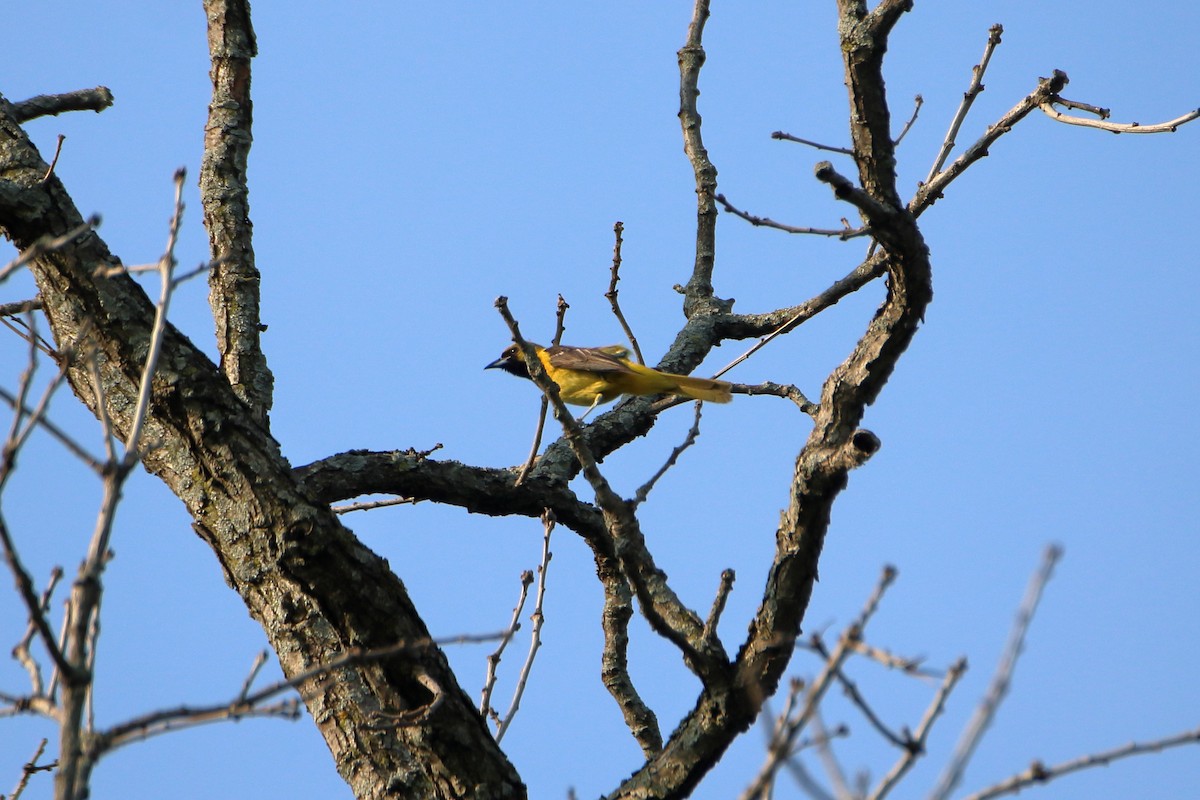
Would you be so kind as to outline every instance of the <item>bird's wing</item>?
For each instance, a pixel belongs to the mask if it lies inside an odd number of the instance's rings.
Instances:
[[[553,346],[545,349],[552,367],[601,373],[634,373],[623,359],[628,354],[628,350],[619,346],[612,346],[600,348],[588,348],[568,346]]]

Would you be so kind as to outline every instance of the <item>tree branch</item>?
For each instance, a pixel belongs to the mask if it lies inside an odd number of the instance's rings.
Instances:
[[[211,307],[213,311],[221,370],[239,397],[249,405],[260,422],[267,425],[273,396],[273,378],[261,348],[260,274],[255,265],[247,181],[247,163],[252,140],[251,60],[258,52],[247,0],[205,0],[213,92],[210,104],[200,178],[205,225],[208,230],[213,267],[209,277]]]
[[[1196,109],[1169,121],[1146,125],[1135,122],[1125,123],[1115,123],[1100,119],[1092,119],[1064,114],[1055,108],[1055,104],[1064,104],[1070,107],[1081,107],[1083,104],[1066,101],[1061,98],[1054,98],[1039,105],[1040,109],[1048,116],[1056,121],[1066,124],[1094,128],[1117,134],[1124,133],[1139,134],[1174,133],[1180,126],[1200,118],[1200,109]],[[1107,117],[1107,109],[1104,109],[1104,116]]]
[[[991,145],[1031,112],[1057,95],[1069,81],[1065,73],[1055,70],[1051,78],[1040,78],[1038,87],[987,129],[981,137],[948,166],[920,187],[908,204],[908,208],[914,216],[919,216],[941,196],[946,187],[975,162],[987,156]]]
[[[962,733],[951,758],[930,795],[933,800],[943,800],[951,794],[960,782],[965,769],[1008,691],[1019,658],[1024,648],[1024,640],[1046,585],[1052,576],[1054,568],[1063,553],[1058,546],[1050,546],[1045,549],[1041,563],[1031,579],[1011,630],[1007,644],[986,693]]]
[[[1099,766],[1108,766],[1117,760],[1161,751],[1179,746],[1200,744],[1200,727],[1176,735],[1142,743],[1135,742],[1119,747],[1048,766],[1039,761],[1033,762],[1027,770],[980,792],[968,796],[965,800],[987,800],[1008,794],[1015,794],[1030,786],[1042,784],[1076,771]]]
[[[348,648],[430,638],[403,586],[384,561],[357,540],[327,507],[316,505],[301,491],[277,444],[208,358],[171,326],[167,325],[144,436],[160,445],[145,454],[144,463],[184,502],[200,535],[210,544],[228,580],[263,628],[287,676],[330,661]],[[324,693],[305,698],[342,774],[358,797],[382,797],[397,780],[422,796],[436,797],[442,769],[465,779],[482,797],[523,796],[523,786],[438,649],[422,650],[417,664],[405,657],[360,664],[339,671]],[[99,353],[100,388],[118,433],[128,434],[155,310],[141,289],[124,274],[98,279],[95,272],[117,263],[99,237],[89,232],[53,254],[29,262],[60,351]],[[58,180],[41,183],[47,167],[0,100],[0,230],[23,249],[44,235],[67,231],[83,222]],[[361,737],[375,709],[427,708],[431,681],[443,698],[435,717]],[[73,363],[67,375],[75,392],[96,414],[100,403],[83,364]]]
[[[54,95],[40,95],[13,104],[13,115],[18,123],[23,123],[42,116],[54,116],[67,112],[89,110],[98,113],[113,105],[114,99],[110,90],[102,85],[89,89],[85,89]]]

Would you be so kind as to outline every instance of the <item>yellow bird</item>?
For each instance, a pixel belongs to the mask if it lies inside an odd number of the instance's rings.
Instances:
[[[725,381],[666,373],[629,360],[629,349],[619,345],[591,348],[556,345],[546,348],[531,343],[549,377],[557,384],[563,401],[572,404],[594,407],[625,394],[645,396],[672,393],[694,399],[722,403],[731,402],[731,384]],[[497,368],[524,378],[531,378],[520,347],[514,344],[505,349],[499,359],[487,365],[485,369]]]

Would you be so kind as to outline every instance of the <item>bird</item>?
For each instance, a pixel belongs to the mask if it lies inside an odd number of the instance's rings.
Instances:
[[[623,346],[585,347],[555,345],[547,348],[530,342],[548,376],[558,385],[560,396],[565,403],[590,407],[584,417],[599,404],[611,401],[622,395],[644,396],[671,393],[694,399],[722,403],[731,402],[731,384],[724,381],[662,372],[630,360],[630,351]],[[498,359],[486,365],[485,369],[500,369],[519,377],[531,379],[521,348],[515,343],[505,349]]]

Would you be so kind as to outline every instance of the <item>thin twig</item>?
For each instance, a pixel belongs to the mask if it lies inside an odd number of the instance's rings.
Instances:
[[[31,261],[47,253],[53,252],[72,242],[75,238],[99,227],[102,219],[97,215],[93,215],[79,225],[60,236],[51,238],[43,236],[19,254],[17,258],[0,268],[0,283],[4,282],[12,273]]]
[[[735,581],[735,573],[733,569],[727,568],[721,571],[719,586],[711,608],[705,622],[704,636],[709,639],[716,637],[719,623]]]
[[[835,648],[826,661],[821,673],[809,686],[805,694],[804,704],[794,717],[786,722],[783,732],[776,740],[759,772],[750,784],[739,796],[741,800],[746,800],[763,796],[763,788],[769,783],[788,757],[801,731],[815,712],[829,686],[834,682],[837,673],[851,651],[853,643],[861,638],[861,630],[851,625],[841,635]]]
[[[8,797],[8,800],[18,800],[27,786],[32,775],[38,772],[49,771],[55,768],[56,762],[44,765],[38,765],[38,760],[43,754],[48,743],[47,738],[42,738],[32,758],[23,766],[21,776],[17,784]]]
[[[883,648],[870,645],[865,642],[860,642],[855,648],[855,652],[859,655],[869,658],[890,669],[896,669],[908,674],[924,678],[940,678],[944,677],[944,671],[921,667],[924,658],[906,658],[898,656]]]
[[[1054,567],[1062,556],[1062,549],[1052,544],[1044,550],[1041,563],[1031,579],[1011,629],[1007,643],[988,688],[960,737],[953,754],[930,795],[931,800],[945,800],[959,784],[965,769],[1008,691],[1018,660],[1024,648],[1024,640],[1046,585],[1052,576]]]
[[[966,670],[966,659],[961,659],[948,669],[942,684],[927,709],[915,732],[904,745],[905,751],[893,767],[881,780],[867,800],[882,800],[898,783],[911,768],[918,758],[925,753],[925,745],[933,723],[942,712],[947,698]]]
[[[25,367],[19,377],[17,394],[12,405],[15,410],[0,458],[0,487],[4,486],[12,473],[17,455],[33,426],[32,422],[23,426],[25,402],[32,387],[33,378],[37,370],[38,362],[37,335],[33,329],[35,318],[32,312],[26,312],[26,324],[31,333],[28,338],[29,346]]]
[[[790,400],[804,413],[812,416],[816,414],[819,409],[818,405],[809,400],[799,388],[792,384],[784,385],[768,381],[758,384],[732,384],[731,392],[737,394],[744,394],[748,396],[761,395],[775,396]],[[725,374],[731,368],[747,358],[761,346],[761,345],[742,355],[733,363],[723,368],[715,377]]]
[[[247,699],[235,699],[229,703],[204,706],[180,706],[145,714],[93,735],[92,740],[94,749],[93,758],[97,758],[123,746],[174,731],[222,721],[234,721],[256,717],[280,717],[296,721],[301,717],[298,698],[289,698],[274,704],[262,705]]]
[[[497,679],[497,668],[505,650],[520,627],[520,616],[528,597],[528,591],[534,580],[533,572],[525,569],[520,576],[520,589],[518,601],[513,610],[510,622],[496,648],[486,659],[487,667],[480,705],[480,713],[499,724],[498,713],[491,707],[491,699]]]
[[[887,590],[894,582],[899,572],[893,565],[885,565],[873,590],[855,623],[860,629],[865,627],[877,610],[882,599]]]
[[[99,475],[105,467],[100,461],[90,454],[68,434],[47,419],[48,406],[52,396],[65,380],[69,359],[63,358],[58,373],[47,385],[37,406],[31,409],[23,405],[19,398],[0,387],[0,399],[20,414],[27,415],[26,427],[13,444],[14,449],[19,449],[35,427],[41,427],[87,466]],[[0,486],[7,477],[6,476],[0,480]]]
[[[982,79],[995,49],[1001,42],[1003,27],[997,23],[989,27],[989,34],[983,55],[979,63],[972,68],[972,79],[954,116],[925,182],[929,183],[937,176],[956,143],[956,138],[963,122],[975,99],[984,90]]]
[[[905,748],[907,745],[905,737],[892,731],[879,717],[874,711],[858,689],[857,684],[848,677],[843,671],[839,670],[836,676],[846,696],[850,701],[863,715],[871,726],[885,739],[893,745],[899,748]]]
[[[1012,130],[1014,126],[1043,103],[1056,97],[1068,81],[1068,75],[1056,69],[1050,77],[1039,79],[1039,86],[986,129],[983,135],[947,166],[921,185],[908,204],[909,211],[915,216],[919,216],[941,197],[948,185],[973,164],[990,153],[990,147],[1002,136]]]
[[[1179,127],[1200,117],[1200,109],[1193,110],[1179,117],[1165,122],[1147,125],[1142,125],[1136,122],[1126,123],[1115,123],[1064,114],[1056,109],[1055,105],[1061,103],[1069,107],[1100,111],[1107,117],[1108,110],[1064,100],[1060,98],[1055,98],[1038,106],[1048,116],[1061,123],[1098,129],[1117,134],[1125,133],[1136,134],[1150,134],[1175,132]]]
[[[328,674],[336,670],[382,660],[398,655],[418,653],[422,650],[458,644],[475,644],[499,640],[505,635],[505,631],[484,634],[463,634],[445,637],[434,637],[411,640],[402,640],[393,644],[377,648],[350,648],[334,659],[326,663],[317,665],[257,691],[245,698],[246,703],[254,705],[282,692],[293,689],[303,692],[301,688],[303,684],[317,677]]]
[[[66,797],[73,797],[86,786],[87,778],[104,746],[83,747],[84,735],[93,736],[92,699],[92,679],[100,628],[99,616],[104,589],[101,577],[111,556],[109,543],[123,486],[144,452],[139,443],[148,412],[153,379],[166,330],[166,317],[172,292],[171,274],[175,264],[174,253],[183,214],[182,196],[185,172],[180,169],[175,172],[174,212],[170,222],[166,249],[160,259],[161,293],[156,308],[136,400],[123,444],[125,452],[118,458],[113,443],[116,436],[108,410],[96,352],[85,353],[96,399],[95,413],[100,421],[108,457],[103,474],[103,496],[87,552],[72,589],[67,609],[63,654],[70,669],[63,669],[62,715],[60,729],[60,766],[57,790]]]
[[[609,288],[605,295],[609,301],[613,311],[632,347],[639,364],[645,363],[639,344],[619,305],[617,285],[619,281],[619,273],[622,260],[621,254],[623,226],[622,221],[617,221],[614,226],[614,234],[615,238]]]
[[[537,652],[542,644],[540,635],[544,622],[544,605],[547,569],[553,555],[549,549],[552,532],[555,526],[555,518],[551,509],[546,509],[542,516],[544,531],[541,563],[538,569],[538,579],[534,610],[531,616],[531,630],[529,651],[520,673],[510,706],[496,733],[497,744],[501,741],[518,711]]]
[[[635,508],[647,499],[654,486],[678,460],[679,456],[694,444],[700,433],[700,423],[702,411],[702,402],[696,402],[693,422],[682,443],[674,448],[664,464],[660,467],[652,477],[637,490],[634,497],[630,502],[631,506]]]
[[[149,400],[152,390],[152,381],[162,347],[164,331],[173,288],[172,277],[176,262],[174,252],[181,226],[184,207],[182,196],[187,169],[180,167],[175,174],[175,212],[170,221],[167,245],[159,264],[161,279],[160,297],[151,330],[149,351],[143,366],[139,394],[125,444],[124,462],[131,468],[141,456],[138,446],[138,442],[149,405]]]
[[[843,228],[835,229],[828,229],[794,226],[778,222],[768,217],[762,217],[751,214],[732,205],[723,194],[717,194],[715,198],[722,206],[724,210],[748,222],[753,226],[773,229],[792,234],[805,234],[832,237],[836,237],[844,241],[869,234],[870,230],[866,227],[853,228],[846,224]]]
[[[13,656],[26,670],[30,677],[31,689],[31,696],[44,695],[44,686],[40,666],[30,651],[33,638],[39,631],[39,627],[34,620],[30,619],[27,623],[26,631],[12,651]],[[63,576],[63,569],[57,566],[52,569],[46,586],[42,592],[38,608],[40,615],[44,618],[49,611],[49,603],[55,589]]]
[[[1093,115],[1100,119],[1108,119],[1111,115],[1111,109],[1106,108],[1064,98],[1060,96],[1053,100],[1055,105],[1061,105],[1066,108],[1084,111]]]
[[[794,142],[808,146],[819,150],[838,153],[845,155],[854,155],[852,148],[826,145],[810,140],[802,138],[780,131],[776,131],[771,134],[771,138],[777,140]]]
[[[1179,734],[1144,743],[1132,743],[1106,751],[1087,755],[1055,765],[1047,766],[1038,761],[1033,762],[1026,771],[970,796],[964,800],[986,800],[1007,794],[1014,794],[1032,785],[1045,783],[1070,773],[1097,766],[1106,766],[1120,759],[1152,753],[1179,746],[1200,744],[1200,727]]]
[[[50,628],[45,614],[41,612],[41,600],[34,588],[33,580],[21,562],[3,517],[0,515],[0,545],[3,549],[5,558],[9,568],[14,577],[18,592],[25,604],[30,624],[36,627],[38,633],[57,670],[70,679],[77,677],[77,671],[67,658]]]
[[[20,301],[0,306],[0,323],[13,332],[20,338],[32,344],[42,353],[52,358],[56,357],[55,349],[36,331],[31,319],[27,316],[30,312],[44,310],[40,299],[35,298],[27,301]],[[22,318],[16,315],[27,315]]]
[[[244,702],[263,667],[267,663],[269,655],[268,650],[263,650],[257,654],[245,679],[238,697],[239,701]]]
[[[194,278],[208,273],[219,259],[205,262],[186,272],[176,275],[173,280],[173,288],[177,288],[184,283]]]
[[[53,174],[58,160],[61,154],[63,144],[66,137],[60,133],[57,137],[57,143],[55,152],[52,160],[47,170],[42,179],[42,184],[47,183]]]
[[[814,713],[809,724],[813,732],[812,738],[795,746],[789,756],[789,761],[797,760],[800,751],[804,745],[813,746],[833,789],[834,795],[839,798],[854,798],[843,767],[832,747],[833,734],[827,731],[819,707]],[[834,730],[849,731],[844,725]]]
[[[769,698],[764,701],[763,710],[759,718],[766,731],[766,749],[768,753],[773,753],[786,745],[786,735],[790,718],[803,692],[805,684],[802,679],[794,677],[789,680],[789,688],[782,711],[777,714],[771,714]],[[760,782],[757,794],[753,795],[743,792],[741,800],[756,800],[770,797],[774,786],[775,773],[770,773]]]
[[[420,499],[413,497],[396,497],[372,501],[364,501],[340,506],[330,507],[333,512],[339,514],[344,514],[357,511],[372,510],[379,508],[405,504],[416,504]]]
[[[911,116],[895,139],[893,145],[899,145],[913,126],[918,118],[919,112],[924,102],[922,95],[918,94],[914,98],[914,108]]]

